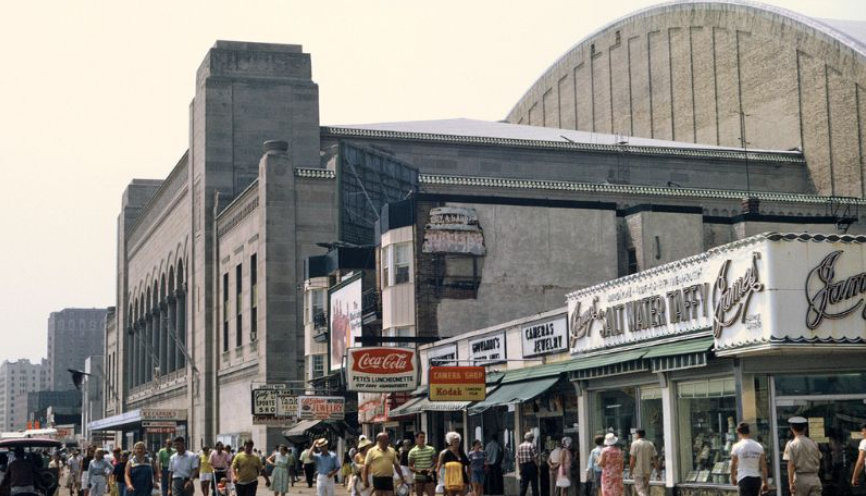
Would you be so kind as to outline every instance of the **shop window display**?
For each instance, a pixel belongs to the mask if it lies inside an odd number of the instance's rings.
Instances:
[[[737,439],[736,432],[737,407],[734,378],[724,378],[685,382],[678,384],[678,408],[680,431],[680,445],[684,476],[682,482],[708,484],[730,484],[730,452]]]
[[[652,480],[664,480],[665,474],[665,459],[662,391],[660,387],[640,387],[640,402],[639,406],[640,418],[640,425],[646,432],[646,439],[653,443],[659,455],[658,465],[660,473],[652,475]]]

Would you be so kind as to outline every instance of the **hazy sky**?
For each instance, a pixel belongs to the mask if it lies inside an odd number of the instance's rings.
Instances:
[[[370,1],[95,1],[36,2],[8,0],[0,8],[0,258],[7,265],[0,278],[0,359],[44,357],[48,313],[67,307],[102,307],[114,305],[116,219],[122,191],[132,178],[164,178],[186,149],[188,137],[188,105],[194,93],[194,74],[208,48],[218,39],[302,44],[312,56],[314,80],[319,84],[321,123],[340,124],[460,117],[501,120],[533,82],[555,60],[586,35],[619,16],[658,2],[635,0],[510,1],[506,0]],[[770,0],[774,4],[814,17],[866,20],[866,3],[862,0]]]

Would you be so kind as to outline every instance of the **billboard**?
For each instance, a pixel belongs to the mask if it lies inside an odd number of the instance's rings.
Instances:
[[[345,416],[345,399],[341,397],[298,396],[298,416],[299,420],[343,420]]]
[[[360,392],[389,392],[412,391],[418,386],[418,368],[414,350],[409,348],[383,347],[348,348],[347,370],[348,390]]]
[[[359,273],[329,290],[330,358],[329,371],[341,370],[343,358],[348,349],[355,344],[355,338],[362,336],[362,274]]]

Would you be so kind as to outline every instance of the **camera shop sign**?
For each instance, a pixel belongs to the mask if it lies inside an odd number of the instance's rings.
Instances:
[[[573,353],[580,353],[652,339],[711,329],[717,340],[727,328],[744,326],[760,332],[763,328],[759,309],[755,302],[757,296],[764,293],[764,264],[762,252],[753,248],[733,250],[726,247],[721,248],[573,293],[568,296],[570,348]]]
[[[554,319],[530,323],[521,327],[521,333],[523,356],[525,358],[544,355],[551,353],[561,352],[568,349],[568,339],[567,318],[563,316]]]
[[[365,392],[389,392],[412,391],[418,386],[418,368],[414,349],[390,347],[364,347],[349,349],[347,355],[347,387],[348,391]]]

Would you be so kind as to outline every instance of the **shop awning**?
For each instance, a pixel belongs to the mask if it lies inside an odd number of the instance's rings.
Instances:
[[[558,377],[565,369],[570,362],[569,361],[560,362],[529,367],[508,371],[502,379],[502,384],[507,384],[524,381],[552,377]]]
[[[411,411],[412,407],[424,399],[423,397],[419,397],[411,399],[402,405],[393,409],[389,410],[389,417],[399,417],[413,414],[418,412]]]
[[[587,358],[577,357],[568,362],[566,369],[571,379],[589,379],[642,371],[648,370],[648,365],[641,359],[648,353],[646,349],[614,352]]]
[[[656,346],[650,349],[643,358],[649,361],[653,372],[661,372],[706,366],[707,360],[707,352],[714,346],[714,338],[709,336]]]
[[[132,428],[140,425],[143,419],[139,408],[131,411],[98,420],[88,423],[88,430],[93,431],[113,430],[118,431]]]
[[[290,438],[293,437],[306,437],[306,431],[307,431],[319,425],[323,421],[319,420],[306,420],[298,422],[295,426],[290,429],[283,432],[284,437]]]
[[[469,409],[469,414],[478,414],[489,408],[527,401],[532,399],[547,391],[558,381],[558,377],[550,377],[529,381],[519,382],[503,384],[491,394],[486,399],[475,404]]]

